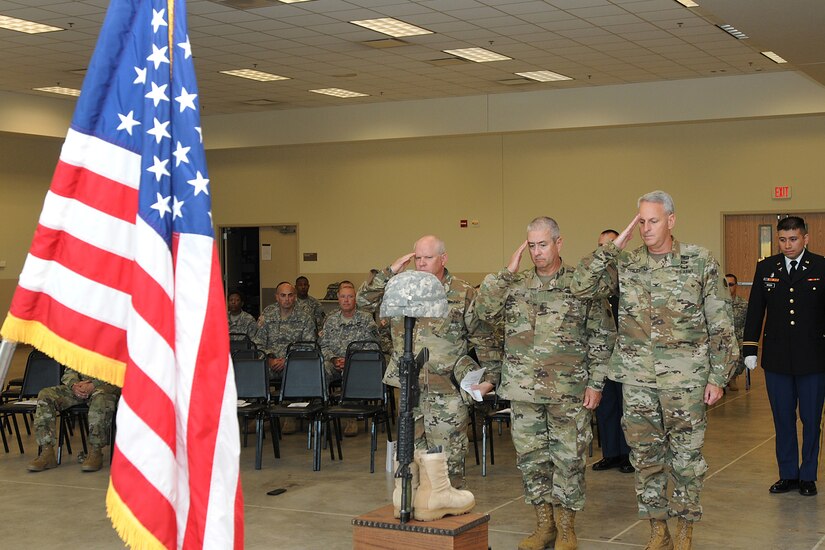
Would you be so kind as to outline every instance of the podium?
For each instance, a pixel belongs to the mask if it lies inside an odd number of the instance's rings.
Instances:
[[[401,548],[408,550],[488,550],[488,523],[491,517],[486,514],[470,513],[458,516],[447,516],[439,520],[423,522],[413,520],[403,525],[399,520],[393,517],[393,506],[391,504],[352,519],[353,529],[353,550],[397,550]]]

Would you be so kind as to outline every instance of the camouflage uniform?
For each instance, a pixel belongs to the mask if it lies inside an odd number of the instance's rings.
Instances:
[[[269,356],[277,358],[285,358],[288,346],[296,341],[316,341],[316,335],[313,321],[306,313],[295,308],[289,316],[285,318],[281,316],[279,307],[275,306],[270,312],[269,316],[264,318],[264,324],[258,330],[253,342]]]
[[[733,314],[733,319],[737,341],[741,347],[744,337],[744,328],[747,315],[748,301],[737,295],[732,298],[731,303]],[[740,356],[733,376],[737,376],[743,373],[745,368],[744,359],[744,355],[740,353]]]
[[[619,334],[608,370],[608,378],[623,383],[624,413],[622,424],[631,451],[631,461],[636,471],[636,491],[640,518],[666,520],[668,516],[680,516],[689,521],[699,521],[702,512],[699,496],[707,466],[701,452],[706,424],[706,408],[703,401],[704,389],[709,382],[721,388],[727,384],[738,357],[730,304],[720,283],[719,266],[709,251],[699,246],[681,243],[674,239],[672,251],[658,261],[651,258],[645,245],[632,251],[620,251],[614,243],[608,243],[580,262],[572,286],[573,293],[585,297],[619,295]],[[674,482],[672,498],[669,504],[666,491],[668,469]],[[612,265],[617,267],[617,274],[610,273],[607,268]]]
[[[420,378],[421,394],[419,406],[416,411],[415,446],[420,450],[442,445],[448,456],[448,466],[450,478],[457,487],[464,483],[464,460],[468,450],[467,428],[469,423],[469,408],[450,378],[456,361],[468,352],[468,332],[465,322],[465,315],[474,296],[474,289],[465,281],[455,278],[445,268],[445,275],[442,283],[447,297],[449,310],[447,318],[422,318],[417,321],[413,337],[415,351],[425,347],[429,349],[429,360],[421,370]],[[358,307],[373,308],[383,297],[385,286],[394,273],[388,267],[370,278],[361,285],[357,297]],[[393,353],[384,382],[399,388],[398,363],[403,353],[404,318],[398,317],[392,319]]]
[[[242,310],[240,313],[236,315],[228,313],[229,334],[232,334],[229,339],[236,340],[243,340],[243,336],[239,334],[244,334],[250,339],[254,339],[257,333],[258,328],[256,319],[250,314]]]
[[[329,315],[326,319],[318,341],[324,357],[327,375],[330,379],[336,375],[340,378],[339,371],[334,367],[333,358],[346,358],[347,345],[355,341],[373,341],[378,342],[378,329],[370,313],[356,310],[351,318],[345,317],[339,308]]]
[[[469,339],[471,347],[478,361],[478,366],[471,365],[472,368],[482,367],[485,369],[482,381],[490,382],[494,387],[499,385],[503,355],[504,333],[504,327],[503,322],[489,323],[479,318],[475,310],[475,299],[469,309],[465,320],[470,334]],[[474,428],[476,437],[482,437],[479,428],[483,423],[484,418],[493,412],[493,402],[485,400],[481,402],[472,401],[472,405],[475,409],[476,427]],[[485,281],[495,276],[491,274],[486,276]],[[461,376],[456,375],[460,382]]]
[[[323,307],[319,300],[309,295],[305,298],[296,297],[295,307],[304,311],[313,320],[317,334],[324,326],[325,318],[326,316],[324,312]]]
[[[62,385],[44,388],[39,392],[33,425],[37,442],[41,446],[56,446],[55,425],[57,413],[72,406],[84,403],[88,403],[89,444],[94,448],[100,449],[109,444],[109,433],[120,392],[118,387],[92,377],[84,375],[70,369],[66,369],[61,379]],[[71,386],[82,381],[91,381],[96,387],[88,399],[82,399],[75,396]]]
[[[544,284],[533,269],[514,274],[505,268],[493,277],[485,279],[475,303],[476,312],[481,319],[493,323],[504,319],[504,354],[498,394],[511,401],[513,438],[519,468],[522,472],[526,503],[531,504],[552,504],[571,510],[582,510],[584,503],[585,450],[592,438],[590,423],[591,412],[582,406],[586,386],[601,392],[605,377],[605,370],[615,337],[615,327],[599,301],[581,300],[573,296],[569,288],[574,273],[571,267],[564,265]]]

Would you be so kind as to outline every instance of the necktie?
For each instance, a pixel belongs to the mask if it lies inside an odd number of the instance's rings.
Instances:
[[[792,279],[794,277],[797,271],[797,264],[798,264],[797,260],[791,260],[790,263],[791,269],[790,267],[789,275]]]

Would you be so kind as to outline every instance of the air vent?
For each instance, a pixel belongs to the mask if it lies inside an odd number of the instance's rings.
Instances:
[[[450,66],[461,65],[471,63],[467,60],[455,57],[448,57],[446,58],[440,58],[426,61],[433,65],[441,67],[446,66]]]
[[[268,106],[277,105],[281,103],[277,101],[266,99],[257,99],[253,100],[250,100],[242,102],[247,105],[258,106]]]
[[[395,38],[387,38],[385,39],[378,39],[366,41],[361,42],[363,45],[378,49],[392,48],[397,47],[409,45],[411,43]]]
[[[509,86],[515,86],[534,83],[536,81],[525,78],[515,78],[513,79],[508,79],[498,80],[496,83]]]

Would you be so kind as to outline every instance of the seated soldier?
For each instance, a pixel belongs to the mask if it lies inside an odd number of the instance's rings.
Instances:
[[[242,309],[244,304],[244,300],[240,291],[232,289],[229,294],[227,302],[228,306],[228,322],[230,337],[231,340],[244,340],[244,334],[247,339],[252,340],[257,333],[257,323],[254,317],[250,314]]]
[[[56,437],[55,432],[55,422],[58,412],[78,404],[88,403],[89,451],[80,469],[85,472],[99,471],[102,466],[102,448],[108,445],[112,419],[121,390],[113,385],[70,369],[66,369],[61,379],[62,385],[44,388],[39,392],[33,425],[37,442],[41,449],[41,454],[27,465],[28,471],[37,472],[57,467],[55,452]]]
[[[315,323],[316,333],[320,332],[324,325],[325,315],[323,308],[319,300],[308,294],[310,286],[308,278],[304,276],[300,276],[295,280],[296,300],[296,307],[305,311]]]
[[[348,345],[355,341],[373,341],[378,342],[378,333],[376,324],[369,313],[356,310],[356,293],[354,285],[349,281],[342,281],[339,286],[338,295],[339,309],[327,316],[319,341],[324,356],[326,373],[328,380],[340,380],[345,364],[345,356]],[[345,420],[343,432],[345,436],[350,437],[357,435],[358,430],[356,418],[349,418]]]
[[[312,319],[304,312],[295,307],[296,295],[294,286],[287,282],[282,282],[276,288],[276,301],[277,307],[265,310],[259,323],[260,327],[253,340],[259,350],[263,350],[267,356],[267,363],[273,378],[280,378],[285,366],[287,349],[290,344],[300,341],[316,341],[315,325]],[[296,431],[294,418],[286,418],[283,423],[282,433],[290,434]]]

